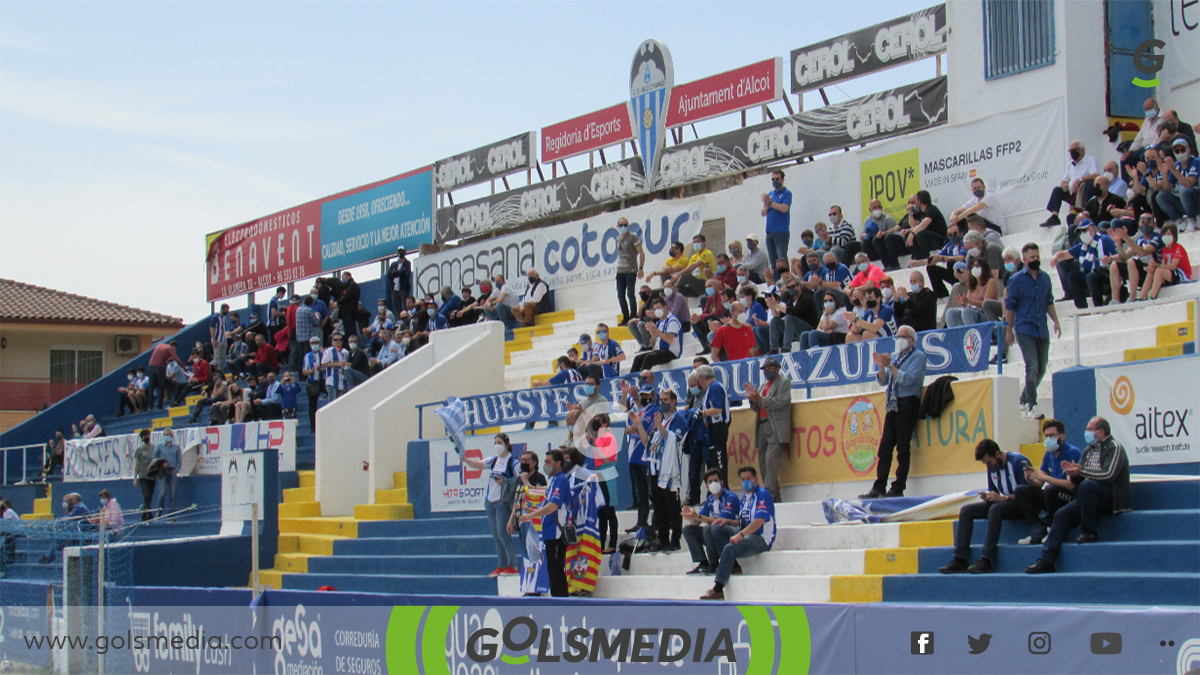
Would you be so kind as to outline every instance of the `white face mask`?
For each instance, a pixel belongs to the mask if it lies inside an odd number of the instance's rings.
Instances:
[[[890,301],[893,296],[893,289],[889,287],[884,287],[882,290],[882,295],[885,301]]]
[[[896,348],[898,352],[903,352],[909,348],[909,342],[907,338],[900,337],[895,339]]]
[[[663,291],[664,293],[664,297],[669,298],[674,294],[674,289],[669,287],[665,287]]]
[[[876,209],[871,212],[872,218],[877,219],[881,219],[883,216],[883,211],[879,209]]]
[[[910,292],[915,293],[921,292],[922,288],[920,284],[912,283],[910,286]]]
[[[507,447],[504,443],[500,442],[495,442],[494,446],[496,454],[501,454],[506,453]]]
[[[1175,241],[1175,236],[1168,234],[1162,236],[1162,240],[1165,246],[1169,246],[1173,245]]]
[[[976,279],[981,278],[982,274],[982,269],[978,267],[974,267],[971,269],[971,273]]]
[[[839,224],[841,220],[841,216],[831,216],[830,219],[831,224],[835,225],[835,226]]]
[[[61,503],[64,511],[68,511],[70,510],[70,506],[69,502],[65,501]]]
[[[750,319],[750,314],[748,311],[742,313],[739,318],[742,323],[749,323]]]
[[[719,496],[723,490],[723,487],[719,481],[713,481],[708,484],[709,492],[715,497],[719,497]]]
[[[824,303],[824,307],[827,309],[833,309],[836,307],[836,303],[832,301],[828,301]]]
[[[1090,246],[1094,239],[1093,235],[1089,232],[1085,232],[1080,235],[1081,242],[1086,246]]]
[[[656,317],[660,319],[665,317],[665,310],[662,308],[657,308],[656,307],[655,312]]]
[[[1110,185],[1112,184],[1111,183],[1115,181],[1116,177],[1112,172],[1107,171],[1103,174],[1108,180]]]

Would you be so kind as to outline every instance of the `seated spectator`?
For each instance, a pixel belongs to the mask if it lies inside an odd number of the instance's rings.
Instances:
[[[677,290],[688,297],[698,297],[705,292],[706,282],[715,275],[716,261],[713,252],[707,248],[706,239],[703,234],[698,234],[693,237],[693,253],[689,259],[689,265],[675,274],[672,278]]]
[[[968,217],[968,230],[963,239],[963,244],[966,249],[966,260],[969,265],[973,259],[984,259],[993,273],[990,278],[999,278],[999,272],[1003,266],[1003,244],[990,242],[980,230],[984,227],[981,217],[973,214],[973,217]]]
[[[739,287],[739,282],[737,270],[730,260],[728,255],[724,253],[716,254],[716,270],[714,277],[721,281],[724,286],[731,287]]]
[[[521,295],[510,285],[505,281],[505,277],[501,274],[497,274],[492,278],[493,284],[492,294],[483,303],[484,316],[490,320],[502,322],[506,328],[513,328],[518,325],[513,313],[513,309],[521,305]]]
[[[42,564],[47,564],[53,562],[58,552],[67,547],[78,545],[79,538],[70,536],[72,532],[79,532],[89,513],[87,507],[83,504],[81,494],[72,492],[64,496],[62,504],[64,515],[56,521],[55,530],[62,532],[53,539],[47,552],[38,562]]]
[[[655,303],[655,313],[658,323],[649,328],[651,335],[656,341],[654,350],[636,355],[632,364],[632,371],[638,371],[667,363],[680,357],[682,346],[682,338],[681,325],[678,319],[667,311],[665,299],[657,299]]]
[[[376,314],[371,316],[377,316],[379,308],[384,311],[386,320],[392,322],[394,326],[396,319],[396,315],[388,308],[388,304],[386,300],[380,297],[376,304]],[[487,287],[486,281],[484,282],[483,287]]]
[[[252,410],[253,417],[259,420],[271,420],[282,419],[282,404],[279,391],[283,383],[277,379],[275,373],[269,371],[260,379],[259,386],[252,394]]]
[[[1178,134],[1187,140],[1193,157],[1200,156],[1200,149],[1198,149],[1195,133],[1193,125],[1180,120],[1175,109],[1169,109],[1162,112],[1164,120],[1162,126],[1175,125]],[[1161,128],[1159,131],[1161,137]]]
[[[348,349],[346,353],[349,367],[344,370],[347,380],[347,390],[351,389],[367,380],[371,374],[370,364],[366,351],[359,348],[359,338],[356,334],[347,338]]]
[[[1126,199],[1122,196],[1110,191],[1112,181],[1105,173],[1095,179],[1096,193],[1085,204],[1083,209],[1090,213],[1098,225],[1100,231],[1106,233],[1110,228],[1113,221],[1119,219],[1127,205]]]
[[[750,319],[742,301],[732,303],[730,316],[720,322],[712,321],[713,335],[711,344],[715,360],[733,361],[749,358],[751,351],[755,346],[755,337],[753,329],[744,322]],[[723,352],[726,358],[719,358]]]
[[[471,287],[467,286],[462,289],[461,301],[462,299],[462,305],[459,309],[452,312],[449,318],[450,324],[453,327],[472,324],[478,322],[482,313],[479,307],[480,299],[473,296],[473,292]],[[481,289],[481,298],[483,297]]]
[[[960,281],[967,282],[967,293],[963,295],[951,296],[946,313],[946,327],[953,327],[999,320],[999,282],[994,278],[986,260],[977,256],[971,264],[968,271],[960,276]]]
[[[893,310],[883,306],[881,289],[873,286],[869,286],[858,291],[862,298],[863,310],[861,315],[848,312],[847,321],[849,331],[846,339],[847,343],[874,339],[894,335],[899,327],[895,319]]]
[[[792,345],[800,341],[804,334],[815,329],[819,322],[820,312],[812,292],[793,277],[787,280],[777,299],[769,296],[768,303],[774,316],[771,320],[768,328],[770,353],[775,354],[792,350]]]
[[[275,349],[269,344],[264,336],[256,333],[255,338],[257,347],[253,361],[254,371],[259,375],[263,375],[267,373],[278,373],[280,367]]]
[[[827,296],[823,302],[824,310],[816,329],[802,334],[800,341],[800,349],[805,350],[813,347],[844,344],[849,330],[849,324],[847,318],[847,313],[838,311],[839,304],[831,297]]]
[[[144,368],[140,367],[136,369],[134,385],[130,395],[133,402],[135,412],[142,412],[150,409],[150,380],[146,373]]]
[[[599,367],[601,371],[601,379],[619,377],[620,371],[619,363],[625,360],[626,356],[617,341],[609,338],[609,327],[603,323],[598,323],[596,331],[596,340],[592,343],[590,354],[584,356],[585,364]]]
[[[649,285],[643,285],[639,291],[638,295],[640,303],[633,318],[626,324],[630,331],[639,344],[639,351],[649,351],[651,347],[651,338],[644,326],[647,322],[653,323],[654,319],[649,316],[653,309],[652,301],[653,293]]]
[[[930,281],[930,287],[938,300],[948,297],[947,284],[955,283],[955,276],[953,269],[956,263],[965,262],[967,255],[967,249],[960,234],[957,226],[949,226],[948,231],[948,238],[941,250],[925,259],[912,259],[909,264],[909,268],[924,267]]]
[[[103,519],[105,529],[114,532],[119,532],[124,526],[124,518],[120,505],[108,489],[102,489],[98,495],[101,507],[98,513],[88,517],[87,522],[92,526],[87,529],[95,529]]]
[[[1088,155],[1082,142],[1074,139],[1069,145],[1070,162],[1059,186],[1053,189],[1047,208],[1050,215],[1040,226],[1045,227],[1053,227],[1061,224],[1059,212],[1064,202],[1077,209],[1082,209],[1084,204],[1094,194],[1094,180],[1102,173],[1096,160],[1092,155]]]
[[[737,526],[725,524],[710,526],[713,549],[720,552],[714,587],[700,597],[704,600],[724,600],[724,587],[728,584],[730,575],[741,570],[737,560],[754,556],[771,549],[776,535],[775,508],[770,493],[760,485],[756,468],[744,466],[739,472],[745,494],[741,501]]]
[[[977,284],[978,282],[970,272],[969,265],[965,262],[956,262],[953,267],[955,277],[957,281],[950,291],[950,296],[943,310],[939,325],[943,327],[948,326],[948,316],[950,309],[963,307],[966,303],[965,298],[973,289],[971,285],[973,281]]]
[[[1074,486],[1067,478],[1062,466],[1064,462],[1078,463],[1081,457],[1081,450],[1066,441],[1065,425],[1058,420],[1047,419],[1042,422],[1043,442],[1046,449],[1039,471],[1027,466],[1025,470],[1027,485],[1018,486],[1015,494],[1016,501],[1031,529],[1031,535],[1017,542],[1023,545],[1040,545],[1047,534],[1049,525],[1058,509],[1073,499]],[[1041,515],[1044,510],[1047,516]]]
[[[188,423],[195,424],[199,421],[199,417],[205,406],[210,406],[214,407],[218,404],[225,403],[228,399],[228,384],[225,379],[225,375],[220,371],[213,371],[211,377],[212,381],[208,386],[208,391],[207,396],[196,403]],[[314,338],[319,342],[320,338]]]
[[[1137,237],[1131,239],[1125,228],[1113,227],[1109,231],[1119,248],[1117,259],[1112,262],[1109,269],[1109,275],[1112,286],[1110,290],[1114,302],[1124,302],[1128,299],[1138,299],[1142,280],[1146,281],[1146,287],[1151,285],[1153,276],[1161,259],[1163,245],[1152,214],[1144,213],[1139,217]]]
[[[799,278],[804,279],[810,271],[820,268],[821,257],[826,248],[825,241],[817,236],[814,231],[805,229],[801,235],[801,245],[795,250],[802,256],[791,260],[790,270]],[[811,254],[815,254],[817,263],[813,266],[809,262]],[[817,223],[822,229],[825,224]]]
[[[575,367],[579,372],[583,378],[594,377],[598,382],[604,379],[604,368],[590,362],[593,347],[591,336],[585,333],[580,335],[577,342],[580,348],[575,359]]]
[[[669,248],[669,257],[664,266],[664,267],[646,277],[646,282],[651,282],[655,277],[659,277],[664,282],[682,272],[689,264],[688,256],[684,252],[684,246],[682,242],[674,241]]]
[[[294,374],[289,371],[284,371],[281,377],[281,383],[278,389],[278,393],[281,416],[282,419],[296,419],[296,413],[298,405],[298,396],[301,390],[300,385],[296,381]]]
[[[986,228],[997,234],[997,244],[999,236],[1003,231],[1003,216],[998,205],[999,201],[995,194],[987,191],[985,183],[982,178],[976,177],[971,180],[972,198],[951,213],[949,224],[957,224],[961,228],[965,220],[971,215],[978,215],[983,221]]]
[[[371,337],[378,336],[383,330],[394,330],[395,326],[394,322],[387,319],[386,312],[386,307],[382,310],[378,310],[375,318],[369,326],[367,331]]]
[[[805,281],[809,284],[817,298],[824,298],[832,296],[839,306],[846,306],[848,301],[845,291],[852,277],[849,269],[838,261],[834,254],[826,253],[823,258],[824,266],[810,272]]]
[[[741,507],[740,498],[731,490],[727,490],[717,469],[709,469],[702,478],[709,491],[703,505],[698,511],[689,506],[684,506],[682,510],[683,519],[688,523],[683,528],[683,538],[687,544],[692,560],[697,565],[686,574],[715,574],[719,565],[721,551],[717,548],[713,533],[713,528],[721,525],[736,527],[741,524],[738,519]]]
[[[1126,512],[1132,510],[1129,461],[1124,446],[1111,436],[1111,427],[1105,418],[1096,417],[1089,421],[1085,435],[1086,446],[1078,463],[1062,461],[1062,469],[1074,488],[1074,499],[1057,510],[1037,561],[1025,570],[1029,574],[1054,573],[1060,551],[1069,531],[1077,526],[1082,530],[1076,542],[1082,544],[1098,542],[1098,523],[1101,516]]]
[[[769,316],[765,299],[760,298],[757,287],[749,284],[736,287],[738,298],[742,304],[747,315],[742,321],[753,329],[760,326],[766,331],[769,327]],[[768,348],[768,341],[763,341],[761,350],[765,352]]]
[[[105,436],[102,426],[96,420],[94,414],[89,414],[77,425],[72,424],[73,433],[75,439],[87,439]]]
[[[550,288],[541,278],[536,269],[530,269],[527,273],[528,285],[526,291],[522,297],[520,305],[511,307],[512,316],[523,326],[532,326],[535,322],[536,308]],[[442,289],[444,294],[446,289]]]
[[[938,207],[932,203],[932,197],[928,191],[920,190],[915,195],[915,204],[910,207],[909,220],[913,223],[904,240],[913,259],[927,259],[931,252],[941,249],[946,244],[948,228],[945,218]]]
[[[834,254],[838,261],[848,266],[862,247],[857,240],[854,226],[843,218],[842,210],[840,206],[835,205],[830,207],[828,215],[831,227],[829,231],[830,243],[829,251]]]
[[[447,326],[458,325],[451,323],[451,319],[457,316],[457,312],[464,306],[464,299],[454,293],[452,289],[449,285],[445,285],[440,289],[441,304],[437,312],[446,322]]]
[[[227,359],[226,364],[230,374],[237,378],[248,371],[252,360],[248,342],[249,338],[241,338],[236,340],[230,339],[227,351]]]
[[[975,450],[976,459],[987,467],[987,491],[979,495],[980,501],[967,504],[961,508],[955,536],[955,547],[953,561],[938,569],[941,574],[968,572],[973,574],[994,572],[997,558],[998,544],[1003,520],[1019,520],[1023,514],[1016,497],[1017,489],[1027,485],[1026,470],[1030,468],[1029,460],[1019,453],[1002,451],[1000,447],[994,440],[986,438],[978,443]],[[973,564],[968,565],[974,522],[978,519],[986,519],[988,524],[981,557]]]
[[[1156,199],[1158,205],[1177,225],[1182,224],[1184,232],[1195,231],[1197,214],[1200,207],[1200,164],[1200,159],[1193,155],[1190,145],[1185,137],[1177,136],[1172,143],[1172,148],[1176,161],[1172,162],[1164,158],[1170,189],[1158,192]]]
[[[175,400],[187,386],[192,375],[181,364],[171,360],[166,367],[166,382],[163,391],[164,400],[168,402]]]
[[[395,341],[391,330],[384,328],[381,332],[383,343],[378,353],[376,358],[368,358],[368,365],[371,374],[377,373],[399,360],[405,355],[406,347],[404,343]]]
[[[554,386],[582,381],[583,379],[579,372],[572,365],[571,359],[567,356],[561,356],[557,359],[556,366],[556,373],[550,378],[533,382],[532,387]]]
[[[744,265],[747,270],[750,283],[759,284],[767,282],[770,275],[770,267],[767,252],[760,247],[757,235],[750,234],[745,237],[745,243],[747,251],[745,257],[741,259],[741,248],[736,241],[730,244],[730,253],[733,258],[740,258],[740,260],[735,260],[735,264]],[[733,255],[736,249],[738,255]]]
[[[893,310],[899,325],[908,325],[918,332],[935,329],[937,325],[937,298],[933,291],[926,288],[924,275],[918,270],[914,270],[910,275],[910,282],[908,288],[899,288],[896,292],[896,299],[893,306]]]
[[[705,285],[705,297],[702,310],[691,314],[690,321],[692,332],[697,338],[701,345],[703,354],[709,353],[711,348],[708,340],[709,322],[714,319],[718,320],[728,315],[728,309],[724,306],[721,293],[723,286],[717,279],[709,279]]]
[[[1161,262],[1154,273],[1153,284],[1147,283],[1143,284],[1140,299],[1156,299],[1162,288],[1191,280],[1192,267],[1186,250],[1178,241],[1178,226],[1171,221],[1163,225],[1161,238],[1163,245]]]
[[[41,475],[44,483],[45,478],[53,474],[56,467],[61,467],[64,465],[65,439],[64,433],[62,429],[57,429],[54,436],[48,443],[48,447],[44,465]]]
[[[402,309],[399,310],[397,317],[394,323],[395,327],[404,330],[412,330],[413,320],[418,309],[415,297],[409,295],[404,297]],[[499,294],[499,289],[493,289],[493,292],[489,299]],[[485,308],[485,315],[487,314]]]
[[[868,255],[863,252],[859,252],[854,259],[856,265],[854,270],[856,273],[848,285],[853,288],[857,288],[869,283],[877,284],[887,276],[882,269],[877,266],[870,264]]]
[[[135,368],[130,368],[127,372],[127,386],[118,387],[118,411],[115,416],[119,418],[124,416],[126,408],[133,412],[139,412],[136,406],[136,386],[137,372]]]
[[[1105,305],[1104,293],[1110,289],[1107,272],[1117,253],[1116,245],[1108,235],[1098,234],[1098,226],[1087,211],[1082,211],[1077,223],[1081,243],[1054,254],[1051,263],[1055,266],[1064,289],[1077,308],[1086,310],[1089,291],[1096,308]]]

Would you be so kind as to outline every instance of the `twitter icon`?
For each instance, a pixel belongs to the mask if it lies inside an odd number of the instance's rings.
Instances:
[[[978,638],[974,638],[968,635],[967,640],[970,649],[969,654],[980,654],[986,651],[989,647],[992,636],[989,634],[981,634]]]

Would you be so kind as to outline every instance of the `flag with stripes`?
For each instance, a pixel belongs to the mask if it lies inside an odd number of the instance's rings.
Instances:
[[[599,484],[593,477],[574,486],[571,505],[571,520],[575,526],[576,542],[568,546],[567,555],[567,577],[569,593],[583,591],[590,593],[594,591],[599,573],[602,553],[600,542],[598,508]]]
[[[457,453],[462,457],[465,452],[466,413],[464,404],[459,398],[451,396],[447,398],[444,405],[435,409],[436,414],[443,420],[447,435],[453,442]]]
[[[520,531],[522,546],[520,588],[521,593],[549,594],[550,590],[548,574],[545,561],[544,546],[541,532],[542,518],[535,518],[531,521],[521,524]],[[521,512],[526,513],[536,510],[544,504],[546,495],[546,487],[521,487],[520,501],[522,505]]]
[[[636,129],[642,156],[647,188],[652,190],[661,149],[665,142],[666,129],[665,122],[667,109],[673,84],[673,62],[669,51],[665,45],[658,40],[650,39],[641,44],[635,54],[630,73],[630,92],[632,107],[632,127]]]

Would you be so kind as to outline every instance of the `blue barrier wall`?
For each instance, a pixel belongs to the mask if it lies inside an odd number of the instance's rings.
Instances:
[[[133,583],[140,586],[238,587],[248,585],[252,566],[251,535],[212,537],[203,539],[171,540],[138,543],[133,557],[134,567]],[[273,556],[268,567],[273,567]]]

